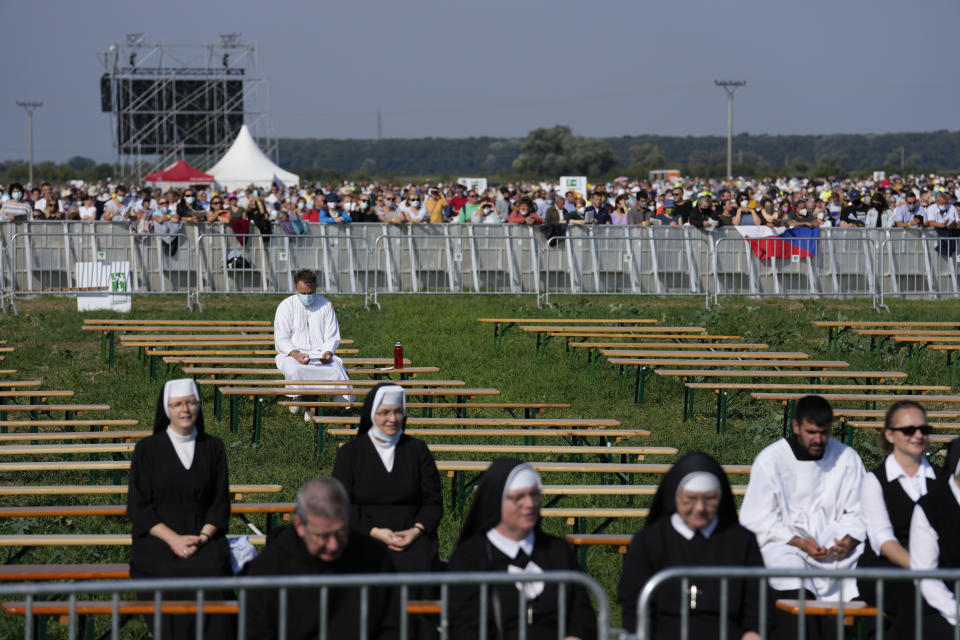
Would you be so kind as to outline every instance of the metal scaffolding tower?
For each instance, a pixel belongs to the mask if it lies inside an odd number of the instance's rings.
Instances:
[[[268,113],[269,101],[268,80],[258,74],[256,46],[241,42],[241,34],[223,34],[215,44],[191,45],[148,43],[144,33],[132,33],[121,42],[114,42],[100,55],[104,66],[101,82],[102,111],[110,114],[116,161],[123,175],[140,180],[146,174],[182,159],[202,169],[212,166],[230,146],[244,123],[264,151],[276,161],[277,146]]]

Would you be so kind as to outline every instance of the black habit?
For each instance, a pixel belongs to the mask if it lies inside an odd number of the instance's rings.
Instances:
[[[437,529],[442,515],[441,484],[435,461],[427,446],[421,440],[402,435],[396,446],[393,467],[388,473],[368,433],[360,433],[357,437],[340,448],[337,454],[332,475],[343,483],[350,498],[351,508],[350,525],[366,537],[374,527],[400,531],[412,528],[415,523],[421,523],[425,530],[403,551],[388,550],[396,570],[403,572],[429,571],[436,570],[439,564]]]
[[[535,534],[533,553],[528,559],[522,549],[516,558],[510,559],[489,541],[484,534],[477,535],[459,544],[449,561],[448,571],[480,571],[505,572],[510,564],[523,568],[531,560],[545,571],[580,571],[574,552],[560,539],[537,530]],[[517,637],[520,616],[517,586],[511,584],[491,587],[488,611],[488,637],[508,640]],[[545,583],[543,592],[533,600],[528,600],[528,611],[524,613],[528,623],[527,636],[530,640],[553,640],[557,639],[559,586],[555,583]],[[450,610],[451,639],[456,640],[469,640],[479,637],[479,587],[451,589]],[[579,585],[567,588],[566,599],[567,613],[565,634],[586,640],[591,640],[597,636],[595,616],[587,591]],[[497,634],[497,617],[495,600],[499,600],[502,635]]]
[[[487,539],[486,533],[499,523],[506,486],[521,461],[502,457],[493,461],[480,479],[476,494],[464,522],[456,548],[448,563],[448,571],[478,571],[505,572],[510,564],[522,569],[532,560],[544,571],[580,571],[575,555],[565,542],[539,530],[539,521],[535,528],[533,553],[528,557],[521,549],[516,558],[510,559]],[[545,583],[543,592],[528,602],[527,612],[519,612],[519,596],[517,586],[510,584],[491,588],[487,616],[489,637],[507,640],[517,637],[521,613],[526,619],[529,640],[553,640],[557,637],[559,584]],[[479,586],[454,588],[450,589],[450,630],[452,640],[471,640],[479,636]],[[568,586],[566,594],[566,635],[588,640],[596,638],[596,620],[588,594],[582,586]]]
[[[130,572],[132,578],[232,576],[226,533],[229,527],[230,501],[226,453],[222,441],[201,431],[197,433],[194,456],[190,469],[185,469],[166,431],[157,431],[151,436],[143,439],[135,447],[129,475],[127,515],[132,525]],[[216,533],[189,558],[177,557],[165,541],[148,533],[159,522],[181,535],[198,535],[205,523],[217,527]],[[163,619],[164,638],[195,637],[191,629],[195,619],[191,616],[170,616]],[[207,616],[207,637],[219,637],[217,627],[230,621],[224,616]],[[166,599],[193,599],[195,593],[165,593]],[[229,594],[207,593],[207,599],[232,598]]]
[[[701,452],[694,452],[679,460],[665,476],[655,496],[644,528],[634,535],[623,562],[623,571],[617,594],[622,608],[622,624],[627,631],[635,633],[637,626],[637,599],[644,586],[654,574],[669,567],[744,566],[763,567],[762,557],[754,534],[739,524],[731,488],[722,467],[710,456]],[[676,511],[676,494],[678,486],[686,475],[698,471],[706,471],[716,476],[720,482],[721,498],[717,517],[718,525],[708,539],[698,532],[688,541],[672,526],[671,517]],[[720,580],[691,580],[690,591],[685,598],[691,639],[719,637],[720,609]],[[728,580],[728,638],[738,638],[746,631],[759,631],[758,581],[754,580]],[[671,581],[658,588],[653,597],[651,615],[651,638],[678,638],[680,633],[681,586],[679,581]],[[692,593],[694,585],[697,589],[695,600]]]
[[[376,574],[392,572],[393,568],[385,546],[352,530],[342,555],[334,562],[328,563],[310,555],[293,526],[289,525],[272,532],[262,553],[244,568],[243,574],[251,576],[335,575],[354,574]],[[287,639],[292,640],[317,639],[319,632],[319,589],[288,589]],[[358,638],[360,614],[360,589],[331,589],[328,593],[328,609],[327,638]],[[248,592],[247,623],[247,638],[251,640],[271,640],[278,637],[279,596],[277,590]],[[368,636],[373,640],[396,638],[398,623],[397,599],[392,588],[370,588],[369,595]]]

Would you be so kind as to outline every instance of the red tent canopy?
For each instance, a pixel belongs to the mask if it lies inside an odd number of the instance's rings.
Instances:
[[[183,160],[178,160],[164,169],[147,175],[145,179],[146,183],[187,184],[211,184],[215,181],[214,177],[198,170]]]

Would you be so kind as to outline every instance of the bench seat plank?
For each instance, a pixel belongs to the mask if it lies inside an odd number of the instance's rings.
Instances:
[[[681,359],[627,358],[608,358],[609,362],[613,365],[658,367],[662,366],[731,367],[818,367],[835,369],[849,367],[849,363],[844,361],[784,360],[751,361],[737,360],[692,360],[688,361]]]
[[[947,385],[880,385],[858,384],[802,383],[730,383],[686,382],[685,387],[692,389],[710,389],[714,390],[727,389],[744,389],[799,390],[812,388],[828,390],[894,391],[922,391],[926,390],[949,391],[953,388]]]
[[[752,352],[748,351],[726,352],[699,351],[689,352],[681,352],[665,350],[660,351],[650,350],[620,349],[600,349],[601,355],[608,357],[672,358],[719,358],[742,359],[781,360],[802,360],[810,358],[808,354],[801,352]]]
[[[770,370],[738,370],[732,371],[701,369],[655,369],[654,374],[662,376],[698,377],[765,377],[782,378],[787,377],[818,378],[853,378],[876,379],[904,379],[908,377],[905,372],[887,371],[849,371],[786,370],[782,371]]]
[[[535,418],[530,419],[510,418],[442,418],[414,417],[407,417],[407,425],[443,425],[486,426],[513,426],[538,427],[542,426],[559,427],[621,427],[620,421],[613,419],[557,419]],[[323,424],[358,424],[360,419],[356,416],[315,416],[312,421]]]
[[[0,496],[72,495],[103,495],[126,494],[128,490],[128,485],[14,485],[10,486],[0,486]],[[282,485],[274,484],[230,484],[229,492],[235,495],[269,493],[279,493],[283,489]]]
[[[40,534],[36,535],[20,534],[0,535],[0,547],[37,547],[60,546],[130,546],[132,538],[130,534]],[[266,536],[250,535],[249,539],[252,544],[262,546],[266,541]],[[238,535],[227,535],[228,538],[241,537]]]
[[[461,428],[457,429],[431,428],[408,428],[403,431],[410,436],[423,437],[602,437],[615,438],[648,437],[651,432],[644,430],[616,429],[595,429],[587,428],[565,429],[539,428],[514,429],[510,428],[486,429]],[[326,429],[327,434],[338,437],[357,435],[357,429],[341,428]]]

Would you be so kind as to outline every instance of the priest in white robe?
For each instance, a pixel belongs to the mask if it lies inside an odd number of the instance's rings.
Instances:
[[[274,339],[277,352],[276,365],[283,372],[285,380],[349,380],[341,359],[334,354],[340,343],[340,332],[332,304],[325,298],[316,294],[317,282],[315,271],[301,270],[295,276],[296,293],[281,302],[276,311],[274,323]],[[300,391],[317,391],[317,386],[304,385],[300,387],[288,387]]]
[[[806,396],[798,401],[793,422],[793,434],[770,445],[758,454],[752,465],[750,479],[740,512],[740,523],[755,534],[767,568],[801,569],[854,569],[862,552],[867,531],[860,504],[860,488],[865,472],[860,456],[851,448],[829,437],[834,416],[829,403],[821,396]],[[797,598],[797,591],[801,586],[809,592],[808,597],[821,600],[853,600],[859,593],[854,579],[816,578],[802,581],[797,578],[771,578],[772,598]]]

